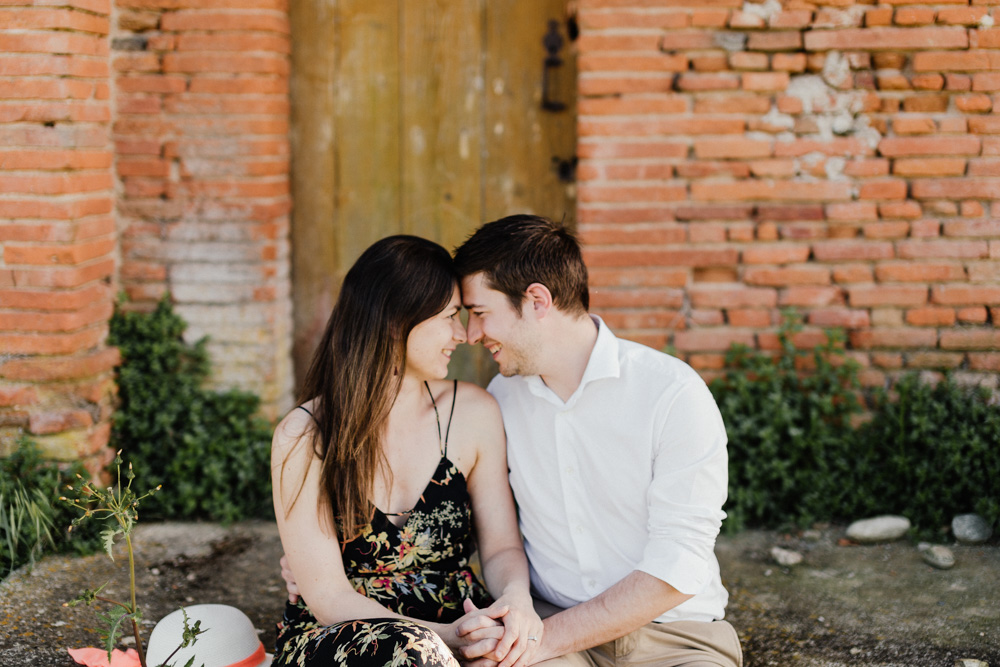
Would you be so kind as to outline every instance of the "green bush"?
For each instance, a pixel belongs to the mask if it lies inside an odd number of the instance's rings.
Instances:
[[[948,379],[934,385],[924,382],[916,374],[907,376],[895,385],[892,396],[883,390],[876,395],[872,420],[857,432],[857,458],[864,462],[865,478],[858,482],[878,500],[878,510],[906,516],[911,520],[919,537],[927,539],[943,536],[955,514],[976,512],[995,526],[1000,518],[1000,406],[991,402],[989,389],[960,387]],[[855,498],[856,506],[845,508],[862,514],[875,509],[868,498]]]
[[[144,514],[159,518],[234,521],[246,518],[272,516],[269,456],[271,435],[268,423],[256,416],[260,399],[254,394],[236,390],[213,392],[202,387],[211,369],[204,338],[191,346],[181,339],[187,324],[173,310],[168,297],[164,297],[151,314],[116,309],[110,324],[110,344],[120,347],[123,362],[117,370],[120,404],[113,421],[111,446],[123,449],[123,457],[133,464],[136,476],[147,488],[162,484],[164,490],[144,503]]]
[[[90,553],[100,548],[100,527],[97,523],[69,533],[68,529],[76,515],[69,505],[58,498],[66,492],[67,486],[77,481],[76,475],[90,476],[80,463],[62,466],[42,459],[36,444],[28,440],[22,440],[13,455],[0,460],[0,578],[6,577],[11,571],[25,564],[33,562],[45,552],[61,552]]]
[[[914,526],[913,535],[924,539],[943,538],[953,515],[976,511],[995,527],[1000,519],[1000,406],[991,402],[989,391],[959,387],[947,380],[934,385],[922,382],[917,374],[903,377],[891,392],[881,391],[871,394],[871,420],[858,428],[852,428],[853,417],[862,414],[856,365],[847,360],[839,345],[840,333],[830,331],[827,343],[809,351],[797,350],[791,340],[800,327],[787,318],[778,335],[781,350],[774,356],[734,346],[727,357],[728,371],[710,385],[726,424],[729,440],[730,480],[725,529],[730,533],[746,527],[772,528],[803,527],[818,521],[848,521],[886,513],[905,515]]]
[[[726,531],[736,531],[746,527],[777,527],[784,524],[805,525],[830,518],[845,492],[843,477],[850,466],[851,418],[860,412],[856,363],[845,358],[837,332],[830,332],[826,343],[810,351],[797,350],[791,339],[802,327],[788,316],[778,332],[780,348],[776,356],[753,352],[744,346],[733,346],[727,355],[727,373],[710,384],[726,425],[729,442],[729,499],[725,508],[728,514]],[[798,367],[808,361],[815,369],[804,374]]]

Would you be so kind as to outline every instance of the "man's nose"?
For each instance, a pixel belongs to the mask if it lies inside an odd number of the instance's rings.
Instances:
[[[470,315],[467,327],[467,342],[470,344],[474,344],[479,342],[483,339],[482,329],[478,321],[478,319]]]
[[[453,340],[462,343],[466,342],[467,338],[466,328],[463,325],[460,320],[456,318],[453,324]]]

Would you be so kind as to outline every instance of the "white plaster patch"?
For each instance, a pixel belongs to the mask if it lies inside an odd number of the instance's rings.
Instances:
[[[984,14],[981,18],[978,23],[980,27],[985,28],[991,28],[995,24],[995,20],[992,16],[988,14]]]
[[[830,85],[834,87],[839,87],[849,80],[851,73],[850,64],[848,58],[838,51],[829,51],[824,62],[822,73],[823,79]]]
[[[838,180],[847,180],[843,173],[846,165],[846,160],[841,157],[829,157],[824,166],[824,170],[829,180],[837,181]]]
[[[781,13],[782,9],[782,4],[777,0],[767,0],[763,3],[744,2],[742,12],[756,16],[767,22],[774,16]]]
[[[762,117],[762,121],[773,127],[786,129],[790,130],[794,128],[795,122],[794,118],[790,115],[781,113],[778,109],[776,105],[772,105],[768,113]]]

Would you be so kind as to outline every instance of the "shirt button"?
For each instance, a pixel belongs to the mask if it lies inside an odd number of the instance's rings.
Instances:
[[[567,466],[564,471],[568,474],[573,474],[574,470],[575,469],[571,466]]]
[[[575,528],[575,529],[578,534],[582,534],[583,532],[583,528],[581,525],[577,525]]]
[[[593,579],[589,579],[588,581],[588,585],[591,587],[593,587],[596,585],[596,581]]]

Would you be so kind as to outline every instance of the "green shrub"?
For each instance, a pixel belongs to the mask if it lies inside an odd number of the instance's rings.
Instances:
[[[726,425],[729,442],[729,498],[725,508],[727,512],[726,531],[736,531],[745,527],[777,527],[785,524],[804,525],[831,518],[846,492],[842,478],[850,467],[851,418],[860,412],[856,363],[844,357],[839,332],[830,332],[826,343],[810,351],[797,350],[791,339],[802,327],[787,315],[778,333],[780,348],[776,356],[754,352],[743,346],[733,346],[727,355],[727,373],[710,384]],[[811,362],[815,370],[800,372],[802,362]]]
[[[779,332],[780,351],[774,356],[734,345],[727,357],[727,372],[710,384],[725,422],[729,439],[730,480],[725,529],[730,533],[746,527],[770,528],[803,527],[818,521],[847,521],[888,513],[904,515],[912,521],[915,537],[940,539],[954,514],[977,512],[995,527],[1000,519],[1000,406],[991,402],[989,390],[962,388],[947,380],[935,385],[924,383],[916,373],[902,378],[891,392],[879,391],[871,396],[871,420],[855,430],[852,419],[862,413],[856,365],[845,358],[839,332],[829,332],[827,343],[808,351],[797,350],[791,341],[800,326],[787,317]]]
[[[268,423],[256,416],[260,399],[254,394],[237,390],[214,392],[203,388],[210,366],[204,338],[191,346],[181,339],[187,324],[173,310],[168,297],[164,297],[151,314],[116,309],[110,324],[110,344],[120,347],[123,361],[118,370],[120,406],[113,419],[111,446],[123,449],[123,457],[133,464],[136,476],[151,488],[162,483],[164,490],[144,503],[144,514],[154,517],[177,519],[203,518],[228,522],[247,518],[272,516],[269,456],[271,435]]]
[[[878,501],[878,510],[903,515],[911,520],[919,537],[927,539],[943,536],[955,514],[976,512],[995,526],[1000,518],[1000,406],[991,402],[989,389],[962,387],[947,379],[934,385],[924,382],[915,374],[905,377],[894,386],[895,399],[883,390],[875,397],[872,420],[858,431],[857,457],[864,462],[865,478],[858,481]],[[858,505],[846,508],[860,514],[875,509],[868,498],[854,498]]]
[[[42,459],[36,444],[28,440],[22,440],[13,455],[0,460],[0,578],[6,577],[11,571],[25,564],[33,562],[45,552],[90,553],[100,548],[100,526],[95,524],[83,530],[67,532],[76,514],[60,498],[67,486],[77,481],[77,473],[87,478],[88,474],[80,463],[61,466]]]

